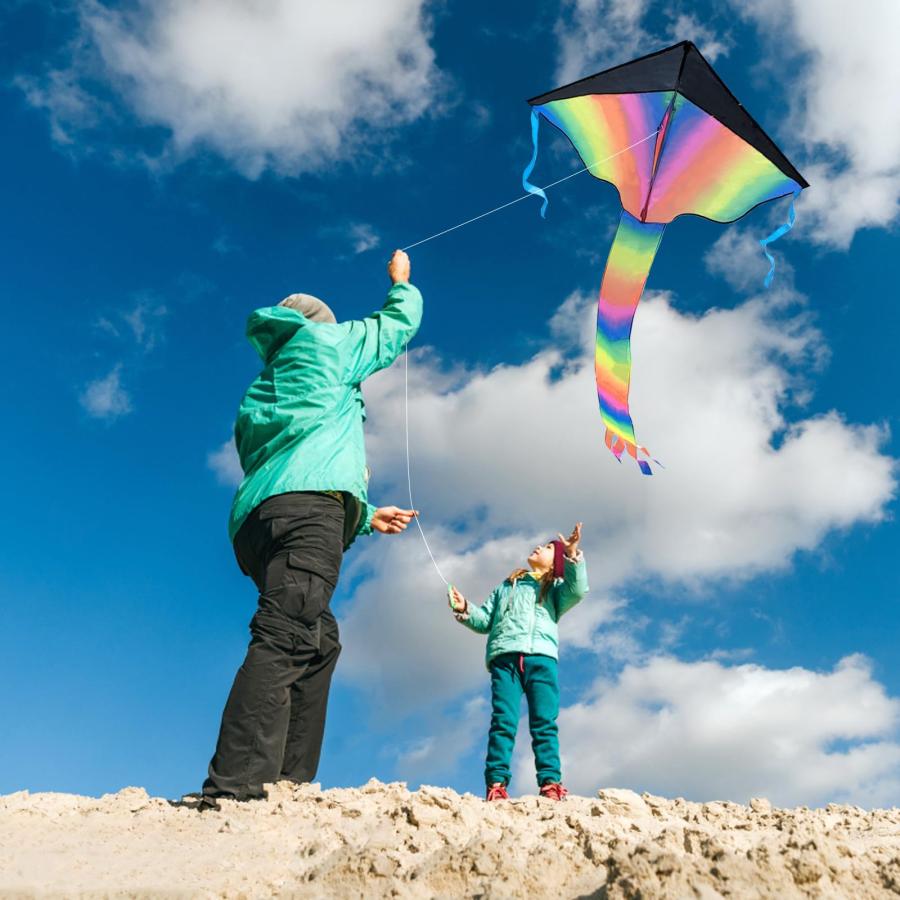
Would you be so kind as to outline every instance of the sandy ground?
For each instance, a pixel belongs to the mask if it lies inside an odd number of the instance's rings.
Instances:
[[[571,797],[561,803],[530,797],[487,805],[479,798],[432,786],[410,793],[404,785],[372,782],[362,788],[321,791],[316,785],[274,785],[267,800],[244,804],[224,801],[221,810],[202,813],[131,787],[99,799],[63,794],[22,792],[0,797],[0,897],[401,897],[524,897],[671,898],[766,897],[880,898],[900,896],[900,809],[866,811],[856,807],[832,805],[823,809],[773,809],[766,800],[754,800],[749,807],[728,803],[693,803],[606,789],[595,798]]]

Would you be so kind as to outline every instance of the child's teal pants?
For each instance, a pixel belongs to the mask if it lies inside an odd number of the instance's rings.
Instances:
[[[526,695],[529,713],[529,724],[535,761],[538,785],[561,781],[557,720],[559,709],[559,692],[556,660],[545,655],[509,653],[494,658],[490,665],[492,693],[492,714],[488,742],[485,776],[487,786],[500,782],[508,784],[511,776],[510,765],[516,736],[522,693]]]

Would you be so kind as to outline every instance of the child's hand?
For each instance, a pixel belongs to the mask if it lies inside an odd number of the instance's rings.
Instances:
[[[453,586],[451,586],[448,591],[448,597],[451,608],[454,612],[464,613],[467,609],[467,602],[463,595]]]
[[[562,534],[558,534],[558,537],[565,547],[565,555],[571,558],[575,558],[581,538],[582,527],[582,523],[578,522],[575,526],[568,539],[563,537]]]

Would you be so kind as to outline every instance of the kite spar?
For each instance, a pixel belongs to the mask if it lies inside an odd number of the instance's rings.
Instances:
[[[691,42],[682,43],[586,78],[531,99],[534,154],[522,177],[526,191],[543,196],[542,216],[546,208],[546,195],[528,181],[537,158],[539,121],[543,117],[568,137],[590,173],[617,187],[623,209],[602,280],[598,304],[595,361],[597,391],[606,444],[619,460],[627,452],[649,476],[649,452],[637,442],[628,402],[631,371],[630,339],[634,315],[666,225],[679,215],[697,215],[721,223],[732,223],[760,204],[789,195],[797,196],[808,183],[742,106]],[[761,241],[771,265],[765,284],[770,282],[775,263],[766,247],[793,224],[793,199],[788,223]],[[628,146],[629,153],[614,152]]]

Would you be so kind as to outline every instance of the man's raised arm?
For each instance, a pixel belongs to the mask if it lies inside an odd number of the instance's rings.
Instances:
[[[346,378],[348,383],[359,383],[375,372],[392,364],[400,354],[408,341],[414,337],[421,323],[423,306],[422,295],[410,282],[410,259],[404,251],[396,250],[388,265],[388,273],[393,284],[382,309],[361,321],[352,322],[349,338],[353,347]]]

